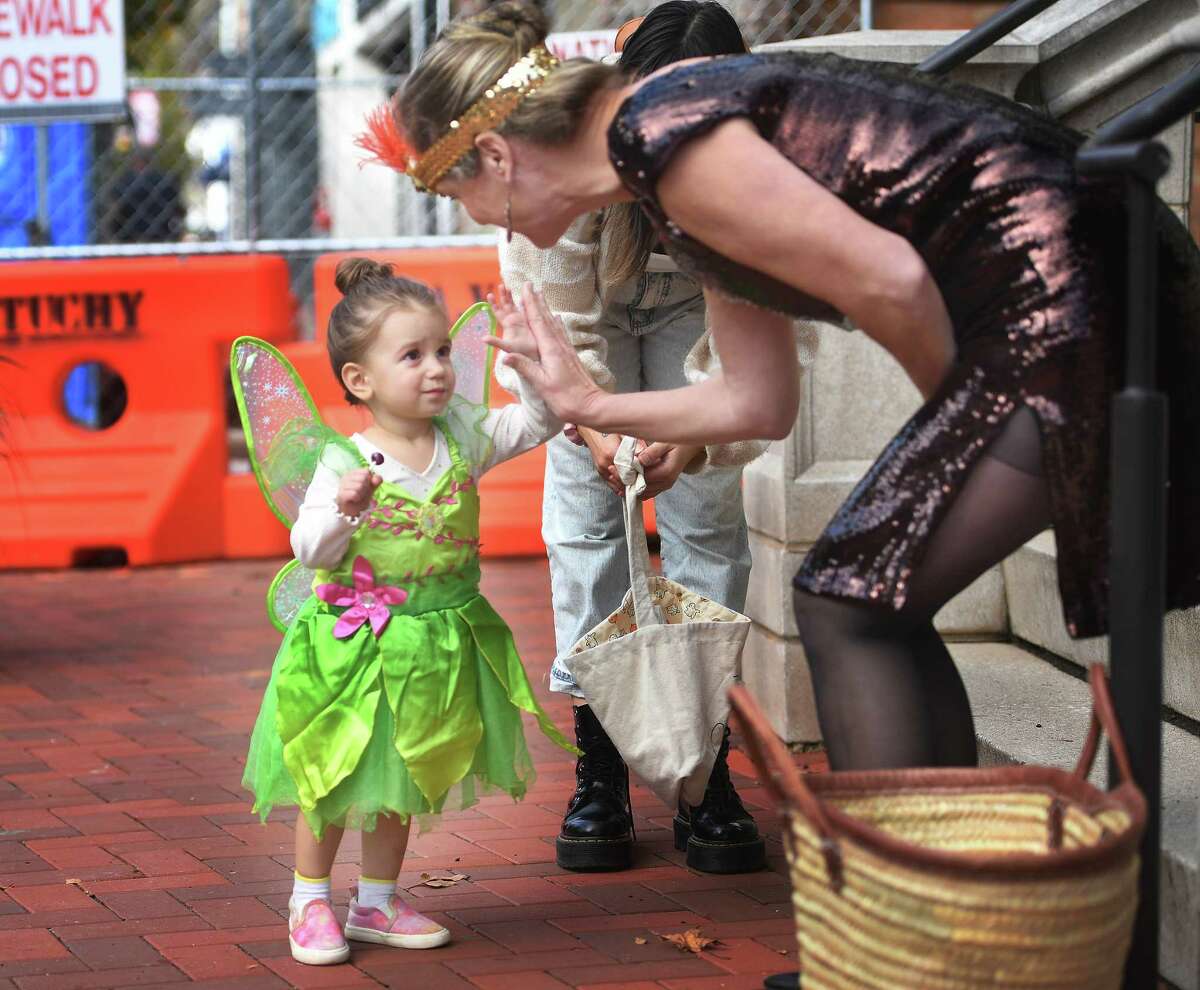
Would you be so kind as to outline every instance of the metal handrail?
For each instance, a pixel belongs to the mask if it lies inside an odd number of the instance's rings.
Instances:
[[[1150,139],[1200,106],[1200,62],[1198,62],[1174,81],[1134,104],[1097,130],[1087,144],[1086,148]]]
[[[1200,106],[1200,62],[1173,82],[1128,108],[1100,129],[1078,152],[1076,162],[1079,173],[1124,177],[1128,201],[1128,286],[1124,384],[1112,400],[1110,605],[1109,610],[1112,687],[1119,721],[1124,727],[1135,778],[1147,801],[1147,822],[1140,849],[1139,902],[1123,983],[1124,990],[1148,990],[1158,985],[1159,958],[1163,667],[1163,616],[1165,605],[1168,403],[1157,385],[1157,318],[1158,252],[1156,183],[1170,167],[1170,154],[1153,137]],[[960,66],[1050,6],[1055,0],[1017,0],[919,64],[918,71],[940,76]],[[1110,759],[1110,778],[1116,763]]]
[[[943,75],[963,64],[1055,3],[1057,0],[1015,0],[989,18],[917,65],[917,71],[935,75]]]
[[[1170,166],[1170,155],[1154,136],[1200,107],[1200,62],[1171,83],[1138,102],[1102,127],[1077,153],[1076,163],[1079,173],[1123,178],[1127,195],[1128,237],[1128,280],[1124,382],[1112,403],[1112,487],[1109,615],[1112,685],[1118,719],[1124,728],[1135,780],[1145,796],[1148,816],[1140,850],[1139,903],[1123,986],[1127,990],[1157,987],[1159,964],[1163,644],[1166,548],[1168,401],[1157,385],[1158,343],[1158,202],[1154,187]],[[1115,780],[1110,759],[1110,779]]]
[[[1171,158],[1162,144],[1152,141],[1089,146],[1077,154],[1079,172],[1124,178],[1127,198],[1128,234],[1124,385],[1112,398],[1109,624],[1111,680],[1117,717],[1124,730],[1135,781],[1146,799],[1147,813],[1140,849],[1137,913],[1123,983],[1124,990],[1148,990],[1158,985],[1160,905],[1162,713],[1163,693],[1163,618],[1165,599],[1168,404],[1157,384],[1157,199],[1154,185],[1166,171]],[[1110,757],[1110,784],[1118,783]]]

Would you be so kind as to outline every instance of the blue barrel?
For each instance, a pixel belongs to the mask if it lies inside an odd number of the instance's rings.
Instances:
[[[48,187],[46,197],[49,215],[50,243],[56,246],[88,244],[92,210],[91,169],[92,164],[91,125],[75,122],[48,124]],[[38,192],[37,187],[36,126],[28,124],[0,125],[0,247],[29,247],[29,225],[37,219]]]

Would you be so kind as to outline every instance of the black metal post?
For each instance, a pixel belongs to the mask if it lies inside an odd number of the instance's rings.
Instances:
[[[1163,145],[1147,140],[1200,104],[1200,67],[1199,63],[1180,78],[1130,108],[1101,129],[1077,157],[1079,172],[1125,176],[1128,195],[1129,236],[1125,382],[1112,404],[1112,496],[1110,580],[1110,639],[1112,688],[1118,717],[1128,742],[1133,773],[1147,801],[1147,823],[1140,850],[1139,905],[1124,982],[1125,990],[1157,987],[1158,973],[1162,723],[1162,620],[1165,604],[1165,544],[1167,464],[1167,403],[1156,382],[1157,338],[1157,253],[1155,184],[1169,168],[1169,155]],[[964,62],[1050,4],[1042,0],[1020,0],[918,66],[930,73],[944,73]]]
[[[1139,903],[1123,986],[1127,990],[1152,990],[1158,982],[1162,705],[1162,646],[1165,599],[1165,542],[1167,463],[1167,401],[1157,389],[1157,252],[1155,183],[1167,170],[1170,155],[1157,141],[1084,148],[1078,159],[1079,171],[1124,174],[1128,189],[1129,244],[1125,382],[1112,404],[1112,493],[1110,587],[1111,678],[1115,705],[1128,745],[1133,772],[1147,802],[1147,823],[1140,850]],[[1116,764],[1110,757],[1110,783],[1116,783]]]
[[[1167,401],[1157,389],[1157,253],[1155,185],[1169,167],[1169,155],[1161,144],[1147,140],[1200,105],[1200,66],[1199,62],[1177,80],[1139,102],[1099,130],[1077,157],[1079,171],[1125,176],[1128,194],[1129,238],[1125,382],[1112,404],[1110,619],[1111,678],[1117,714],[1128,742],[1133,772],[1147,802],[1147,823],[1140,850],[1139,902],[1123,990],[1153,990],[1158,980],[1162,725],[1162,620],[1165,604],[1165,547],[1167,463]],[[987,21],[921,63],[918,70],[942,75],[962,64],[1052,4],[1053,0],[1016,0]]]
[[[260,220],[260,150],[261,144],[259,38],[260,10],[260,0],[247,0],[248,30],[247,34],[245,71],[246,93],[244,108],[244,141],[246,216],[246,238],[250,242],[250,251],[256,250],[255,242],[261,237]]]
[[[1057,0],[1015,0],[982,23],[917,65],[918,71],[938,75],[942,75],[966,62],[1053,4]]]

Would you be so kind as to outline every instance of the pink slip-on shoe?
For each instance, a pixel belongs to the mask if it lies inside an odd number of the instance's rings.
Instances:
[[[356,888],[352,896],[345,931],[346,939],[383,944],[395,947],[414,949],[430,949],[446,944],[451,938],[450,931],[435,921],[415,911],[396,895],[391,895],[386,909],[359,907]]]
[[[349,958],[350,950],[328,900],[318,899],[307,902],[302,911],[297,911],[293,904],[289,904],[289,939],[293,960],[308,965],[330,965],[344,962]]]

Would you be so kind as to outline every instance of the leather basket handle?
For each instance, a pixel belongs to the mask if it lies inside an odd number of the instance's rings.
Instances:
[[[1088,734],[1073,774],[1081,780],[1086,779],[1092,768],[1098,752],[1102,731],[1107,738],[1123,782],[1135,784],[1127,748],[1113,704],[1107,673],[1101,664],[1094,664],[1090,667],[1088,676],[1093,702],[1092,714]]]
[[[843,879],[842,860],[835,830],[830,822],[822,801],[808,786],[792,759],[790,752],[772,728],[766,716],[748,690],[743,685],[733,685],[728,692],[731,707],[741,729],[743,741],[748,755],[758,771],[766,789],[777,802],[802,814],[817,832],[830,881],[835,890],[841,890]]]

